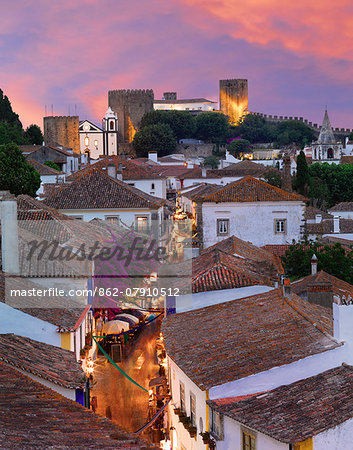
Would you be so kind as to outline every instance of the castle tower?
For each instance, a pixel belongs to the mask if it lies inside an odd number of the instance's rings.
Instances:
[[[79,122],[79,116],[48,116],[43,118],[44,128],[44,140],[47,145],[59,145],[67,148],[71,148],[74,152],[80,154]]]
[[[225,80],[220,80],[219,85],[220,110],[229,117],[229,121],[232,123],[237,123],[244,113],[248,111],[248,79],[227,79]]]
[[[109,107],[104,117],[102,122],[103,126],[103,151],[104,155],[118,155],[118,122],[117,117],[114,113],[110,107]]]
[[[131,143],[136,132],[139,129],[141,120],[144,114],[149,111],[153,110],[154,92],[150,89],[148,90],[113,90],[108,92],[108,105],[117,116],[119,141],[121,143]]]

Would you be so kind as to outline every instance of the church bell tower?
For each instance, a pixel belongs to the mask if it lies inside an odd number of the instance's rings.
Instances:
[[[117,117],[110,107],[109,107],[103,119],[103,149],[104,155],[108,156],[113,155],[118,155],[118,124]]]

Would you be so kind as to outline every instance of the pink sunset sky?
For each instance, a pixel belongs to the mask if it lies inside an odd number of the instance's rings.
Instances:
[[[41,126],[46,104],[49,115],[53,104],[54,115],[74,114],[76,104],[80,118],[99,122],[107,107],[107,92],[111,89],[153,88],[156,98],[161,98],[163,91],[177,91],[179,98],[205,97],[218,102],[218,80],[224,78],[247,78],[249,82],[249,110],[271,114],[300,116],[321,123],[326,104],[333,126],[353,128],[353,3],[349,0],[305,0],[288,1],[278,0],[123,0],[83,0],[52,2],[45,0],[3,0],[2,5],[0,36],[0,87],[9,98],[25,126],[35,122]]]

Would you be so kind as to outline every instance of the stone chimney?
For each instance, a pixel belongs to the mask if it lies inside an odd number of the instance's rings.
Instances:
[[[291,283],[289,278],[284,278],[283,281],[283,293],[284,297],[289,298],[290,300],[291,296]]]
[[[312,256],[311,263],[311,275],[316,275],[317,273],[317,271],[318,259],[315,254]]]
[[[326,307],[331,308],[333,307],[333,293],[332,284],[329,282],[313,282],[308,284],[307,288],[308,302]]]
[[[333,232],[336,233],[340,233],[340,220],[339,216],[334,216],[333,223]]]
[[[207,175],[207,169],[204,167],[202,167],[202,176],[204,179]]]
[[[17,200],[15,196],[9,193],[9,191],[0,191],[1,205],[0,203],[1,230],[2,268],[3,272],[16,275],[20,274],[19,265],[18,229],[17,216]]]
[[[116,167],[114,163],[109,163],[107,167],[107,172],[108,176],[109,176],[114,179],[116,179],[117,178],[116,173]]]
[[[149,151],[151,152],[148,152],[148,159],[156,163],[158,163],[158,156],[157,152],[153,151]]]
[[[117,179],[121,181],[123,181],[123,175],[122,173],[123,167],[121,162],[119,162],[117,174],[116,172],[116,179]]]
[[[291,160],[289,154],[285,153],[283,157],[283,164],[282,185],[282,189],[288,191],[292,191],[291,172]]]

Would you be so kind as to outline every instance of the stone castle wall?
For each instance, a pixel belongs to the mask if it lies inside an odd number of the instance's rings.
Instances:
[[[152,89],[142,90],[124,90],[112,90],[108,92],[108,104],[116,114],[118,119],[119,144],[129,143],[132,142],[134,135],[139,129],[141,120],[144,114],[153,109],[154,93]]]
[[[44,130],[44,140],[47,145],[59,145],[67,148],[71,148],[76,153],[80,153],[79,124],[79,116],[48,116],[43,118]]]

